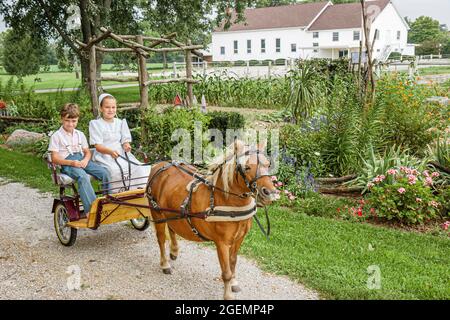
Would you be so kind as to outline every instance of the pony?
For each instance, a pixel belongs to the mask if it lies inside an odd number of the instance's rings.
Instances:
[[[178,235],[187,240],[198,242],[213,241],[216,247],[224,285],[224,300],[234,299],[234,292],[240,291],[235,272],[238,252],[243,241],[252,226],[252,218],[256,211],[257,206],[266,206],[279,198],[279,192],[275,187],[269,174],[270,161],[263,155],[261,144],[254,148],[245,145],[242,141],[236,140],[223,155],[216,158],[208,167],[208,172],[206,176],[200,175],[195,167],[182,162],[171,162],[163,161],[152,166],[147,185],[146,192],[150,205],[152,218],[155,222],[156,235],[160,250],[160,266],[164,274],[171,274],[172,270],[166,254],[165,242],[167,225],[170,239],[170,259],[176,260],[179,249],[176,237]]]

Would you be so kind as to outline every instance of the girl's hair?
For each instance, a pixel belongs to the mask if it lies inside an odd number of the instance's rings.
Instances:
[[[103,104],[103,102],[107,99],[111,99],[116,101],[116,98],[113,96],[109,94],[103,94],[99,97],[100,102],[99,105],[101,108]],[[103,97],[101,96],[103,95]]]
[[[60,112],[61,118],[65,118],[67,115],[67,117],[72,119],[75,118],[79,118],[80,114],[79,107],[77,104],[73,103],[66,103],[62,108]]]

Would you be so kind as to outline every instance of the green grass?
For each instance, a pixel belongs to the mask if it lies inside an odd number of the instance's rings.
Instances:
[[[419,68],[418,71],[420,75],[431,75],[446,74],[450,74],[450,66],[440,66],[436,67],[431,67],[423,68]]]
[[[74,72],[63,72],[59,71],[57,66],[51,65],[49,72],[42,72],[36,75],[31,75],[23,78],[24,82],[27,87],[34,87],[34,89],[47,89],[68,88],[76,88],[80,86],[81,80],[77,79]],[[163,70],[163,63],[148,63],[147,67],[150,73],[156,73]],[[0,81],[4,83],[8,81],[12,76],[7,74],[0,66]],[[106,64],[102,66],[102,71],[113,71],[113,64]],[[121,82],[111,81],[103,81],[103,85],[119,84]],[[39,82],[35,82],[36,77],[42,80]],[[173,64],[169,64],[168,67],[170,71]],[[16,80],[18,78],[12,77]]]
[[[450,299],[450,242],[448,238],[408,232],[365,224],[340,221],[328,218],[308,216],[290,209],[273,207],[270,211],[272,227],[272,233],[269,242],[264,238],[255,224],[243,244],[241,253],[255,259],[263,270],[281,275],[285,275],[304,284],[309,288],[319,291],[322,298],[335,299]],[[51,182],[50,173],[43,160],[30,155],[10,151],[0,148],[0,158],[2,162],[0,169],[0,175],[12,181],[22,182],[28,186],[44,191],[56,192],[56,188]],[[367,271],[369,266],[376,266],[380,267],[381,289],[368,289],[367,282],[370,276]],[[369,245],[374,249],[369,251]]]
[[[20,153],[19,152],[11,151],[0,148],[0,158],[2,163],[0,166],[0,176],[5,178],[13,182],[21,182],[30,187],[38,189],[44,192],[55,192],[56,188],[52,183],[50,171],[43,159],[41,159],[33,155]],[[26,195],[24,195],[24,200],[26,199]]]
[[[275,208],[271,210],[272,232],[270,241],[266,241],[255,224],[245,241],[241,252],[251,256],[267,271],[285,275],[321,292],[323,298],[340,299],[450,299],[450,240],[445,238],[406,232],[369,225],[308,216],[288,210]],[[367,283],[369,276],[367,270],[369,266],[379,266],[381,274],[381,290],[368,290]],[[369,250],[369,245],[373,246],[373,251]]]

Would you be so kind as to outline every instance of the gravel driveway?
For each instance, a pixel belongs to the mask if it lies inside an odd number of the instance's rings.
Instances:
[[[65,247],[60,244],[54,231],[51,210],[53,197],[49,194],[44,194],[18,183],[10,183],[0,180],[0,299],[194,299],[222,299],[223,285],[219,278],[220,269],[216,252],[212,249],[185,241],[180,241],[180,252],[178,260],[172,262],[173,275],[164,275],[159,268],[159,251],[153,229],[142,232],[134,230],[127,222],[101,227],[96,231],[85,229],[79,231],[77,241],[73,247]],[[236,299],[318,299],[318,294],[286,278],[264,273],[250,260],[240,257],[237,266],[237,273],[242,291],[236,295]]]

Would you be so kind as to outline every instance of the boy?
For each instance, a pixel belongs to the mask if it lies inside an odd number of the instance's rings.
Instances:
[[[92,202],[97,198],[90,181],[88,174],[92,175],[101,181],[104,191],[110,188],[109,184],[110,178],[108,171],[103,167],[90,161],[91,153],[84,133],[74,128],[76,128],[80,114],[78,105],[73,103],[68,103],[63,106],[60,112],[62,126],[51,136],[48,150],[51,152],[51,156],[52,162],[62,166],[61,172],[76,180],[78,184],[80,197],[84,207],[84,213],[88,216]]]

